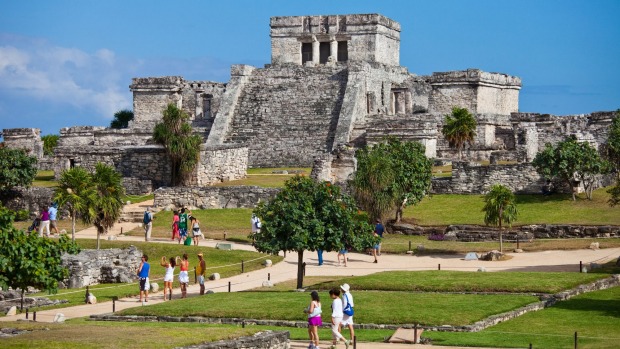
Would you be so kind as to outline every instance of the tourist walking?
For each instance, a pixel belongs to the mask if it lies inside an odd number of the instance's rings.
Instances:
[[[138,269],[137,274],[139,278],[139,285],[140,289],[139,302],[143,303],[148,302],[148,290],[150,286],[149,283],[150,266],[148,262],[148,255],[144,254],[141,258],[141,263]]]
[[[187,228],[188,226],[188,215],[185,208],[182,208],[179,217],[178,225],[179,231],[179,237],[180,235],[179,244],[180,242],[185,240],[188,236]]]
[[[148,206],[144,213],[143,218],[143,222],[145,233],[145,241],[151,241],[152,223],[153,217],[150,206],[149,208]]]
[[[321,312],[322,314],[320,299],[317,291],[312,291],[310,295],[311,297],[311,302],[309,306],[304,309],[304,313],[308,314],[308,331],[310,342],[309,349],[319,349],[319,342],[318,327],[322,325]]]
[[[343,310],[343,319],[341,323],[341,327],[348,326],[350,333],[350,340],[353,341],[354,337],[354,331],[353,320],[354,308],[353,297],[350,291],[350,286],[346,283],[342,285],[341,284],[340,288],[343,292],[342,298]]]
[[[175,239],[179,240],[179,244],[180,243],[179,230],[179,225],[178,227],[179,219],[179,213],[176,209],[175,211],[174,209],[173,214],[172,231],[172,240],[176,240]]]
[[[181,288],[182,298],[186,298],[187,294],[187,289],[189,282],[189,276],[188,274],[189,264],[187,252],[183,254],[183,259],[179,262],[180,267],[179,280]],[[177,259],[179,258],[178,256]]]
[[[261,222],[259,218],[253,213],[251,219],[251,230],[253,234],[260,233],[261,226]]]
[[[194,244],[194,246],[198,246],[200,238],[204,236],[203,235],[201,231],[199,221],[196,217],[192,216],[191,216],[192,236]]]
[[[50,223],[50,230],[55,232],[53,233],[57,235],[58,235],[59,231],[57,225],[57,212],[58,204],[56,203],[51,203],[49,208],[48,208]]]
[[[379,219],[377,219],[374,234],[374,236],[379,238],[379,241],[375,244],[373,249],[374,263],[378,263],[377,256],[381,256],[381,240],[383,236],[383,234],[385,230]]]
[[[172,287],[174,275],[174,271],[176,264],[175,257],[170,257],[168,261],[164,255],[161,259],[160,264],[162,266],[166,269],[164,277],[164,290],[163,288],[164,301],[168,300],[166,296],[168,289],[169,291],[169,299],[172,300]]]
[[[338,341],[343,340],[347,349],[349,348],[350,343],[340,332],[340,325],[343,319],[343,303],[340,297],[340,290],[337,288],[332,288],[329,292],[332,303],[331,307],[332,309],[331,321],[332,325],[332,344],[331,349],[335,349]]]
[[[199,262],[196,267],[196,272],[198,279],[198,280],[200,287],[200,295],[204,295],[205,289],[205,279],[206,263],[204,259],[203,258],[203,253],[201,252],[197,254],[199,261]]]
[[[317,249],[318,265],[318,266],[322,266],[323,264],[323,250],[321,249]]]
[[[339,251],[337,256],[338,260],[338,266],[341,266],[341,258],[342,256],[342,260],[345,267],[347,267],[347,255],[348,251],[346,247],[344,247]]]
[[[39,237],[43,237],[43,231],[46,230],[46,236],[49,237],[50,235],[50,222],[49,213],[48,209],[44,208],[43,209],[40,216],[41,221],[39,227]]]

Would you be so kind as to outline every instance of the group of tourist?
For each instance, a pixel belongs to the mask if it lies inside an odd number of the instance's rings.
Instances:
[[[59,234],[57,223],[58,205],[57,203],[51,203],[48,208],[43,209],[40,214],[35,213],[35,218],[32,223],[27,230],[30,234],[31,233],[38,230],[39,238],[43,236],[44,230],[46,237],[50,237],[51,231],[55,234]]]
[[[198,246],[201,238],[205,238],[200,227],[200,221],[196,217],[191,215],[191,210],[183,208],[179,211],[173,211],[172,232],[172,240],[176,240],[180,243],[184,243],[186,245],[191,245],[192,241],[193,241],[194,246]],[[189,237],[188,228],[191,227],[191,235]]]
[[[175,257],[166,258],[166,256],[161,256],[160,265],[165,268],[163,295],[164,301],[172,299],[172,288],[175,269],[178,264],[180,271],[178,277],[181,288],[181,298],[187,298],[187,290],[189,283],[189,260],[186,252],[181,259],[179,256]],[[148,292],[150,288],[149,278],[150,272],[150,265],[148,262],[148,255],[144,254],[141,258],[141,262],[138,268],[137,273],[139,280],[139,292],[140,290],[139,302],[148,303]],[[205,292],[205,280],[206,264],[203,253],[201,252],[197,254],[199,261],[195,268],[196,272],[197,280],[200,286],[200,293],[202,296]]]
[[[353,321],[354,309],[353,297],[350,292],[350,286],[346,283],[337,288],[333,288],[328,292],[332,301],[331,308],[332,349],[335,349],[338,342],[343,341],[347,349],[348,349],[354,337]],[[322,314],[322,309],[319,295],[317,291],[312,291],[310,295],[311,299],[310,305],[304,309],[304,313],[308,314],[308,331],[310,342],[308,349],[319,349],[319,341],[318,328],[323,325],[321,314]],[[350,340],[348,340],[341,334],[343,326],[347,326],[350,332]]]

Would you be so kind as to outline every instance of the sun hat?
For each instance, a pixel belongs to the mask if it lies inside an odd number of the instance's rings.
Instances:
[[[346,292],[349,292],[350,288],[350,286],[346,283],[340,286],[340,288]]]
[[[203,254],[202,252],[201,252],[197,254],[197,256],[201,256],[202,258]]]

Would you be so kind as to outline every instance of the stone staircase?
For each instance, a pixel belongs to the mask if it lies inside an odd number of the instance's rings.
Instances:
[[[126,205],[124,206],[123,211],[118,221],[119,222],[143,223],[144,212],[147,207],[151,207],[153,204],[153,200],[149,200],[144,202]]]

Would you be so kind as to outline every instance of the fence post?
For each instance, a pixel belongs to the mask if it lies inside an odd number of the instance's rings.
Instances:
[[[417,337],[418,339],[418,324],[416,324],[418,323],[414,324],[414,344],[417,344],[418,342]]]
[[[574,334],[574,348],[577,349],[578,349],[578,334],[576,331]]]
[[[228,291],[230,294],[231,290],[231,283],[229,280],[228,285]]]
[[[354,334],[353,341],[353,349],[356,349],[357,342],[357,338]]]
[[[194,274],[195,282],[194,282],[196,285],[197,281],[197,272],[195,267],[194,269]]]
[[[579,272],[582,273],[583,271],[583,264],[581,260],[579,263]]]
[[[268,273],[268,281],[270,281],[270,273]]]
[[[518,232],[517,234],[517,238],[516,236],[517,242],[517,249],[520,249],[520,242]]]
[[[113,296],[112,298],[113,304],[113,314],[115,311],[115,303],[117,299],[118,301],[118,297],[117,296]]]
[[[225,231],[224,233],[224,237],[223,238],[225,242],[227,238],[227,234]]]
[[[26,308],[26,312],[25,317],[27,320],[29,317],[29,310],[30,309]]]
[[[440,272],[441,268],[441,264],[438,264],[438,269]]]
[[[88,302],[89,292],[90,294],[89,290],[89,286],[87,285],[86,289],[85,298],[85,304],[89,303]]]
[[[36,321],[36,312],[37,311],[33,312],[33,321],[37,322]]]

